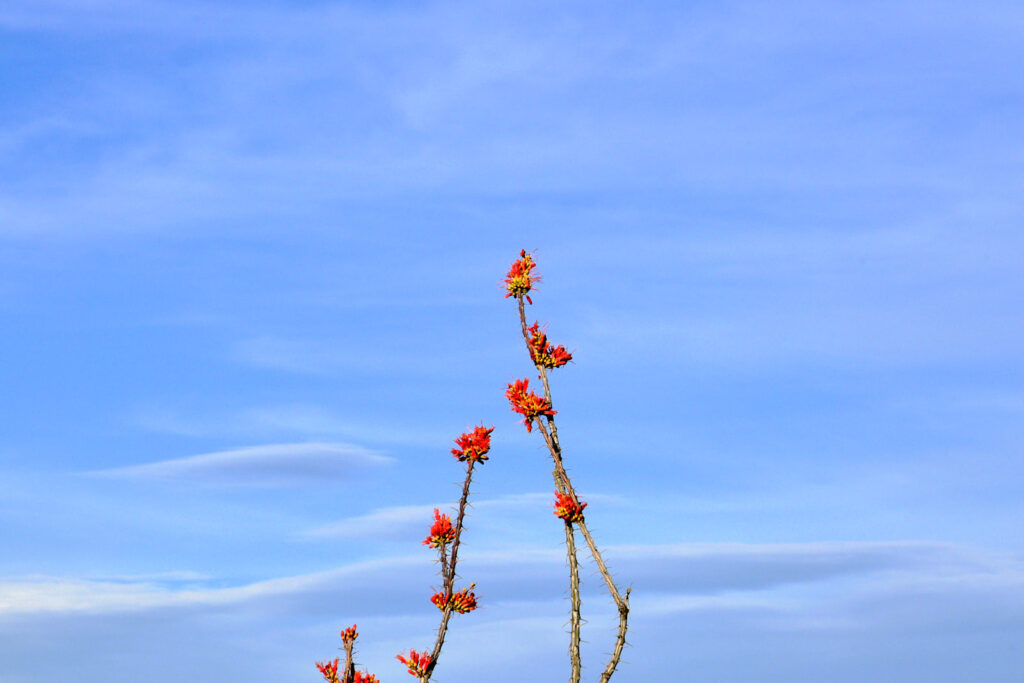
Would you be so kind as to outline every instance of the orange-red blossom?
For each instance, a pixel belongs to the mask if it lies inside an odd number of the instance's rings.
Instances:
[[[399,661],[407,666],[408,672],[412,675],[421,677],[426,674],[426,670],[431,662],[431,658],[426,651],[420,653],[411,648],[408,656],[398,655],[396,657]]]
[[[464,589],[446,597],[442,592],[435,593],[431,598],[431,602],[440,609],[444,610],[446,605],[450,606],[452,611],[462,614],[475,610],[478,606],[476,600],[475,594],[468,589]]]
[[[584,520],[583,511],[587,504],[586,502],[579,503],[574,501],[570,495],[556,492],[555,493],[556,498],[554,506],[554,514],[558,517],[569,522],[578,523]]]
[[[340,683],[338,672],[339,659],[337,658],[331,662],[317,662],[316,666],[328,683]]]
[[[531,255],[527,254],[525,250],[521,250],[520,258],[513,262],[506,276],[505,283],[507,292],[504,298],[522,296],[532,305],[532,300],[528,295],[534,283],[540,280],[540,276],[532,275],[532,271],[535,266]]]
[[[352,626],[341,631],[340,635],[343,642],[354,642],[358,636],[357,629],[356,631],[357,625],[353,624]]]
[[[572,354],[567,351],[564,346],[560,345],[556,347],[548,342],[546,334],[540,330],[539,322],[535,322],[529,329],[531,336],[529,343],[529,348],[532,359],[536,366],[551,369],[563,366],[572,360]]]
[[[556,414],[550,402],[529,390],[529,379],[521,379],[507,385],[506,398],[510,401],[511,409],[524,416],[524,424],[530,433],[532,430],[532,421],[542,415],[552,416]]]
[[[428,537],[422,543],[434,548],[441,548],[454,540],[454,529],[453,529],[450,516],[441,514],[439,509],[434,508],[434,522],[430,529]]]
[[[491,440],[491,434],[495,427],[486,428],[481,425],[476,427],[472,431],[461,434],[454,442],[458,448],[450,450],[454,457],[463,462],[467,461],[478,462],[486,461],[488,458],[487,454],[490,450]]]

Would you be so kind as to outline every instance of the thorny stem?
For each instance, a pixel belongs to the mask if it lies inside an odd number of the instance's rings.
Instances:
[[[621,601],[617,601],[617,605],[619,613],[619,623],[616,644],[610,659],[600,679],[601,683],[607,683],[615,671],[620,660],[625,642],[628,627],[629,599],[631,587],[626,589],[625,594]]]
[[[467,505],[472,474],[476,462],[472,459],[467,460],[467,470],[460,499],[455,532],[452,547],[452,551],[449,566],[448,581],[445,587],[448,592],[452,590],[455,577],[455,569],[457,562],[457,558],[464,522],[465,510]]]
[[[581,608],[580,585],[578,559],[576,555],[575,534],[572,523],[566,520],[565,528],[567,553],[570,577],[570,642],[569,651],[571,667],[570,683],[580,683],[582,670],[580,645],[581,637]],[[562,464],[554,424],[549,422],[553,430],[549,433],[541,420],[537,418],[536,422],[542,433],[555,464],[553,476],[556,487],[563,494],[568,491],[574,501],[578,502],[567,475]],[[522,333],[529,352],[530,346],[530,337],[526,322],[524,301],[521,295],[517,297]],[[543,368],[540,368],[547,395],[549,392],[546,377]]]
[[[536,423],[543,436],[551,454],[556,468],[554,473],[555,475],[556,485],[562,493],[568,492],[571,496],[574,502],[579,502],[570,480],[562,462],[561,452],[553,433],[549,434],[548,428],[540,419],[536,419]],[[554,426],[549,417],[548,424],[552,427]]]
[[[581,680],[581,655],[580,650],[581,628],[581,606],[578,559],[576,554],[575,541],[575,536],[572,523],[566,519],[565,524],[565,530],[567,549],[567,554],[570,571],[571,618],[570,625],[571,632],[569,653],[572,667],[570,681],[575,683]]]
[[[627,589],[624,595],[620,593],[585,522],[581,520],[578,524],[589,549],[608,588],[609,593],[615,603],[619,613],[619,622],[616,643],[609,661],[600,678],[601,683],[608,683],[620,660],[628,628],[629,598],[631,588]],[[547,428],[539,416],[535,421],[545,440],[555,465],[555,484],[561,493],[568,493],[575,503],[579,501],[562,461],[562,456],[554,416],[547,417]],[[526,320],[524,295],[517,295],[518,310],[521,324],[522,334],[532,361],[531,340]],[[572,572],[570,583],[573,589],[573,619],[579,619],[578,567],[570,560]],[[543,385],[546,400],[553,405],[546,368],[534,362]],[[570,653],[576,647],[575,653],[578,659],[578,631],[574,631],[575,640],[570,647]],[[574,660],[573,665],[575,670],[578,660]],[[567,524],[567,529],[571,529],[571,524]],[[571,534],[567,531],[567,538]]]
[[[353,683],[355,678],[355,666],[353,656],[353,651],[354,641],[350,640],[344,640],[343,644],[346,657],[345,662],[344,673],[342,679],[342,683]]]
[[[441,566],[442,581],[443,585],[447,585],[448,579],[448,566],[446,548],[444,544],[442,544],[439,550],[439,559]]]
[[[475,463],[474,459],[468,459],[467,464],[467,469],[459,504],[450,560],[446,564],[444,547],[441,548],[442,575],[444,580],[443,595],[450,596],[453,592],[457,560],[472,475]],[[428,683],[434,669],[443,646],[452,611],[451,603],[446,601],[442,611],[442,617],[433,651],[430,656],[430,661],[423,675],[420,679],[421,683]]]
[[[629,598],[631,587],[626,590],[624,596],[620,594],[602,557],[584,521],[580,521],[578,524],[602,576],[605,580],[612,598],[615,603],[619,613],[619,623],[616,643],[611,657],[600,679],[601,683],[606,683],[612,676],[620,660],[625,641],[628,626]]]

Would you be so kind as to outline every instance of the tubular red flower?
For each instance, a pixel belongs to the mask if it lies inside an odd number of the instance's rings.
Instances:
[[[488,459],[487,454],[490,449],[490,436],[495,427],[486,428],[477,425],[471,432],[465,432],[454,441],[458,448],[450,450],[454,457],[463,462],[467,461],[482,462]]]
[[[333,662],[317,662],[316,666],[328,683],[340,683],[340,680],[338,676],[338,669],[339,659],[336,658]]]
[[[510,401],[511,409],[524,416],[524,424],[529,432],[532,431],[532,421],[542,415],[552,416],[556,414],[548,400],[541,397],[529,390],[529,379],[521,379],[507,385],[506,398]]]
[[[434,548],[440,548],[454,540],[454,530],[449,516],[441,514],[438,509],[434,509],[434,522],[430,529],[429,535],[422,543]]]
[[[556,347],[549,343],[545,333],[540,330],[539,323],[535,322],[529,329],[531,336],[529,347],[531,357],[536,366],[551,369],[563,366],[572,360],[572,355],[561,345]]]
[[[343,642],[354,642],[358,636],[357,629],[356,631],[357,625],[353,624],[352,626],[341,631],[340,635]]]
[[[431,659],[426,651],[420,653],[411,648],[408,656],[398,655],[396,657],[399,661],[407,666],[408,672],[412,675],[421,677],[425,675],[427,667],[431,664]]]
[[[457,612],[461,614],[467,613],[476,609],[478,605],[476,599],[474,592],[464,589],[451,596],[450,600],[453,611]]]
[[[532,304],[532,300],[528,294],[531,290],[534,283],[540,280],[540,276],[532,275],[532,271],[535,265],[531,255],[527,254],[525,250],[521,250],[520,258],[513,262],[506,276],[505,283],[507,292],[504,298],[525,296],[526,301]]]
[[[583,511],[588,504],[585,502],[578,503],[573,501],[572,497],[568,494],[564,494],[555,491],[556,500],[554,506],[554,514],[558,517],[569,522],[578,523],[584,520]]]
[[[446,596],[440,592],[434,594],[431,598],[431,602],[440,609],[444,610],[447,605],[453,611],[462,614],[475,610],[478,606],[476,600],[475,594],[468,589],[462,589],[454,594]]]
[[[355,672],[355,676],[352,683],[379,683],[379,681],[375,675],[369,673],[369,672],[365,670],[362,672]]]

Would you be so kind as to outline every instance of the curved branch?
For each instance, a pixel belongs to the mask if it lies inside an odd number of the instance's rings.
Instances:
[[[619,591],[585,522],[581,520],[578,525],[619,613],[619,622],[616,643],[610,659],[600,679],[602,683],[606,683],[610,679],[620,662],[628,628],[629,600],[631,588],[626,590],[624,595]],[[567,493],[575,503],[579,504],[579,500],[564,465],[554,416],[548,415],[545,423],[540,417],[536,418],[536,423],[543,436],[555,465],[554,477],[556,486],[562,494]],[[517,296],[522,335],[532,362],[537,369],[544,388],[545,398],[553,406],[552,396],[546,368],[535,362],[531,350],[531,341],[526,319],[523,295]],[[571,576],[570,581],[573,603],[573,619],[579,619],[579,591],[578,566],[570,561]],[[567,523],[567,529],[571,528],[571,524]],[[571,536],[567,530],[567,539]]]

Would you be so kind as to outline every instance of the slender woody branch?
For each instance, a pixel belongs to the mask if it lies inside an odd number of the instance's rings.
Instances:
[[[570,595],[571,605],[570,638],[571,681],[579,681],[581,676],[581,654],[580,650],[581,630],[581,601],[578,560],[576,552],[574,532],[572,522],[565,520],[565,529],[567,554],[570,571]]]
[[[446,549],[446,547],[443,543],[439,549],[439,561],[441,565],[442,583],[443,587],[448,585],[448,563]]]
[[[600,678],[601,683],[607,683],[615,671],[621,658],[628,628],[629,600],[631,588],[623,594],[619,591],[585,522],[582,518],[577,523],[619,613],[619,621],[615,646],[610,659]],[[561,493],[570,495],[574,503],[579,504],[579,500],[564,465],[555,421],[553,415],[546,415],[546,424],[539,415],[536,420],[555,465],[554,477],[556,486]],[[579,631],[577,626],[580,616],[578,565],[570,559],[570,585],[573,604],[573,627],[570,654],[573,659],[573,669],[576,673],[579,657]],[[549,406],[553,406],[552,396],[546,368],[537,362],[531,349],[530,331],[526,321],[524,295],[518,293],[517,300],[522,334],[532,361],[537,369],[544,389],[545,398]],[[572,536],[572,523],[567,521],[567,542],[574,556],[574,544],[569,540]],[[578,676],[573,681],[579,681]]]
[[[566,520],[565,529],[570,581],[570,642],[569,651],[571,667],[570,683],[580,683],[582,668],[580,645],[581,639],[581,604],[579,568],[575,545],[575,534],[572,522]],[[539,416],[536,421],[555,463],[554,480],[557,489],[563,494],[567,493],[578,503],[567,474],[563,467],[553,422],[548,421],[552,428],[550,435]],[[530,336],[526,321],[524,297],[518,294],[517,300],[522,333],[529,353],[530,345]],[[547,397],[550,403],[550,399],[546,375],[543,368],[539,368]]]
[[[435,644],[430,656],[430,661],[423,675],[420,679],[422,683],[428,683],[435,667],[443,646],[452,612],[452,604],[448,598],[453,594],[458,554],[464,522],[464,518],[470,491],[470,485],[475,462],[472,458],[467,463],[467,469],[460,499],[450,559],[446,563],[444,546],[441,550],[442,575],[444,580],[443,591],[445,602],[442,608],[442,616]]]
[[[344,670],[344,674],[342,679],[343,683],[354,683],[355,675],[355,666],[353,656],[354,639],[350,640],[344,640],[343,645],[346,656]]]

